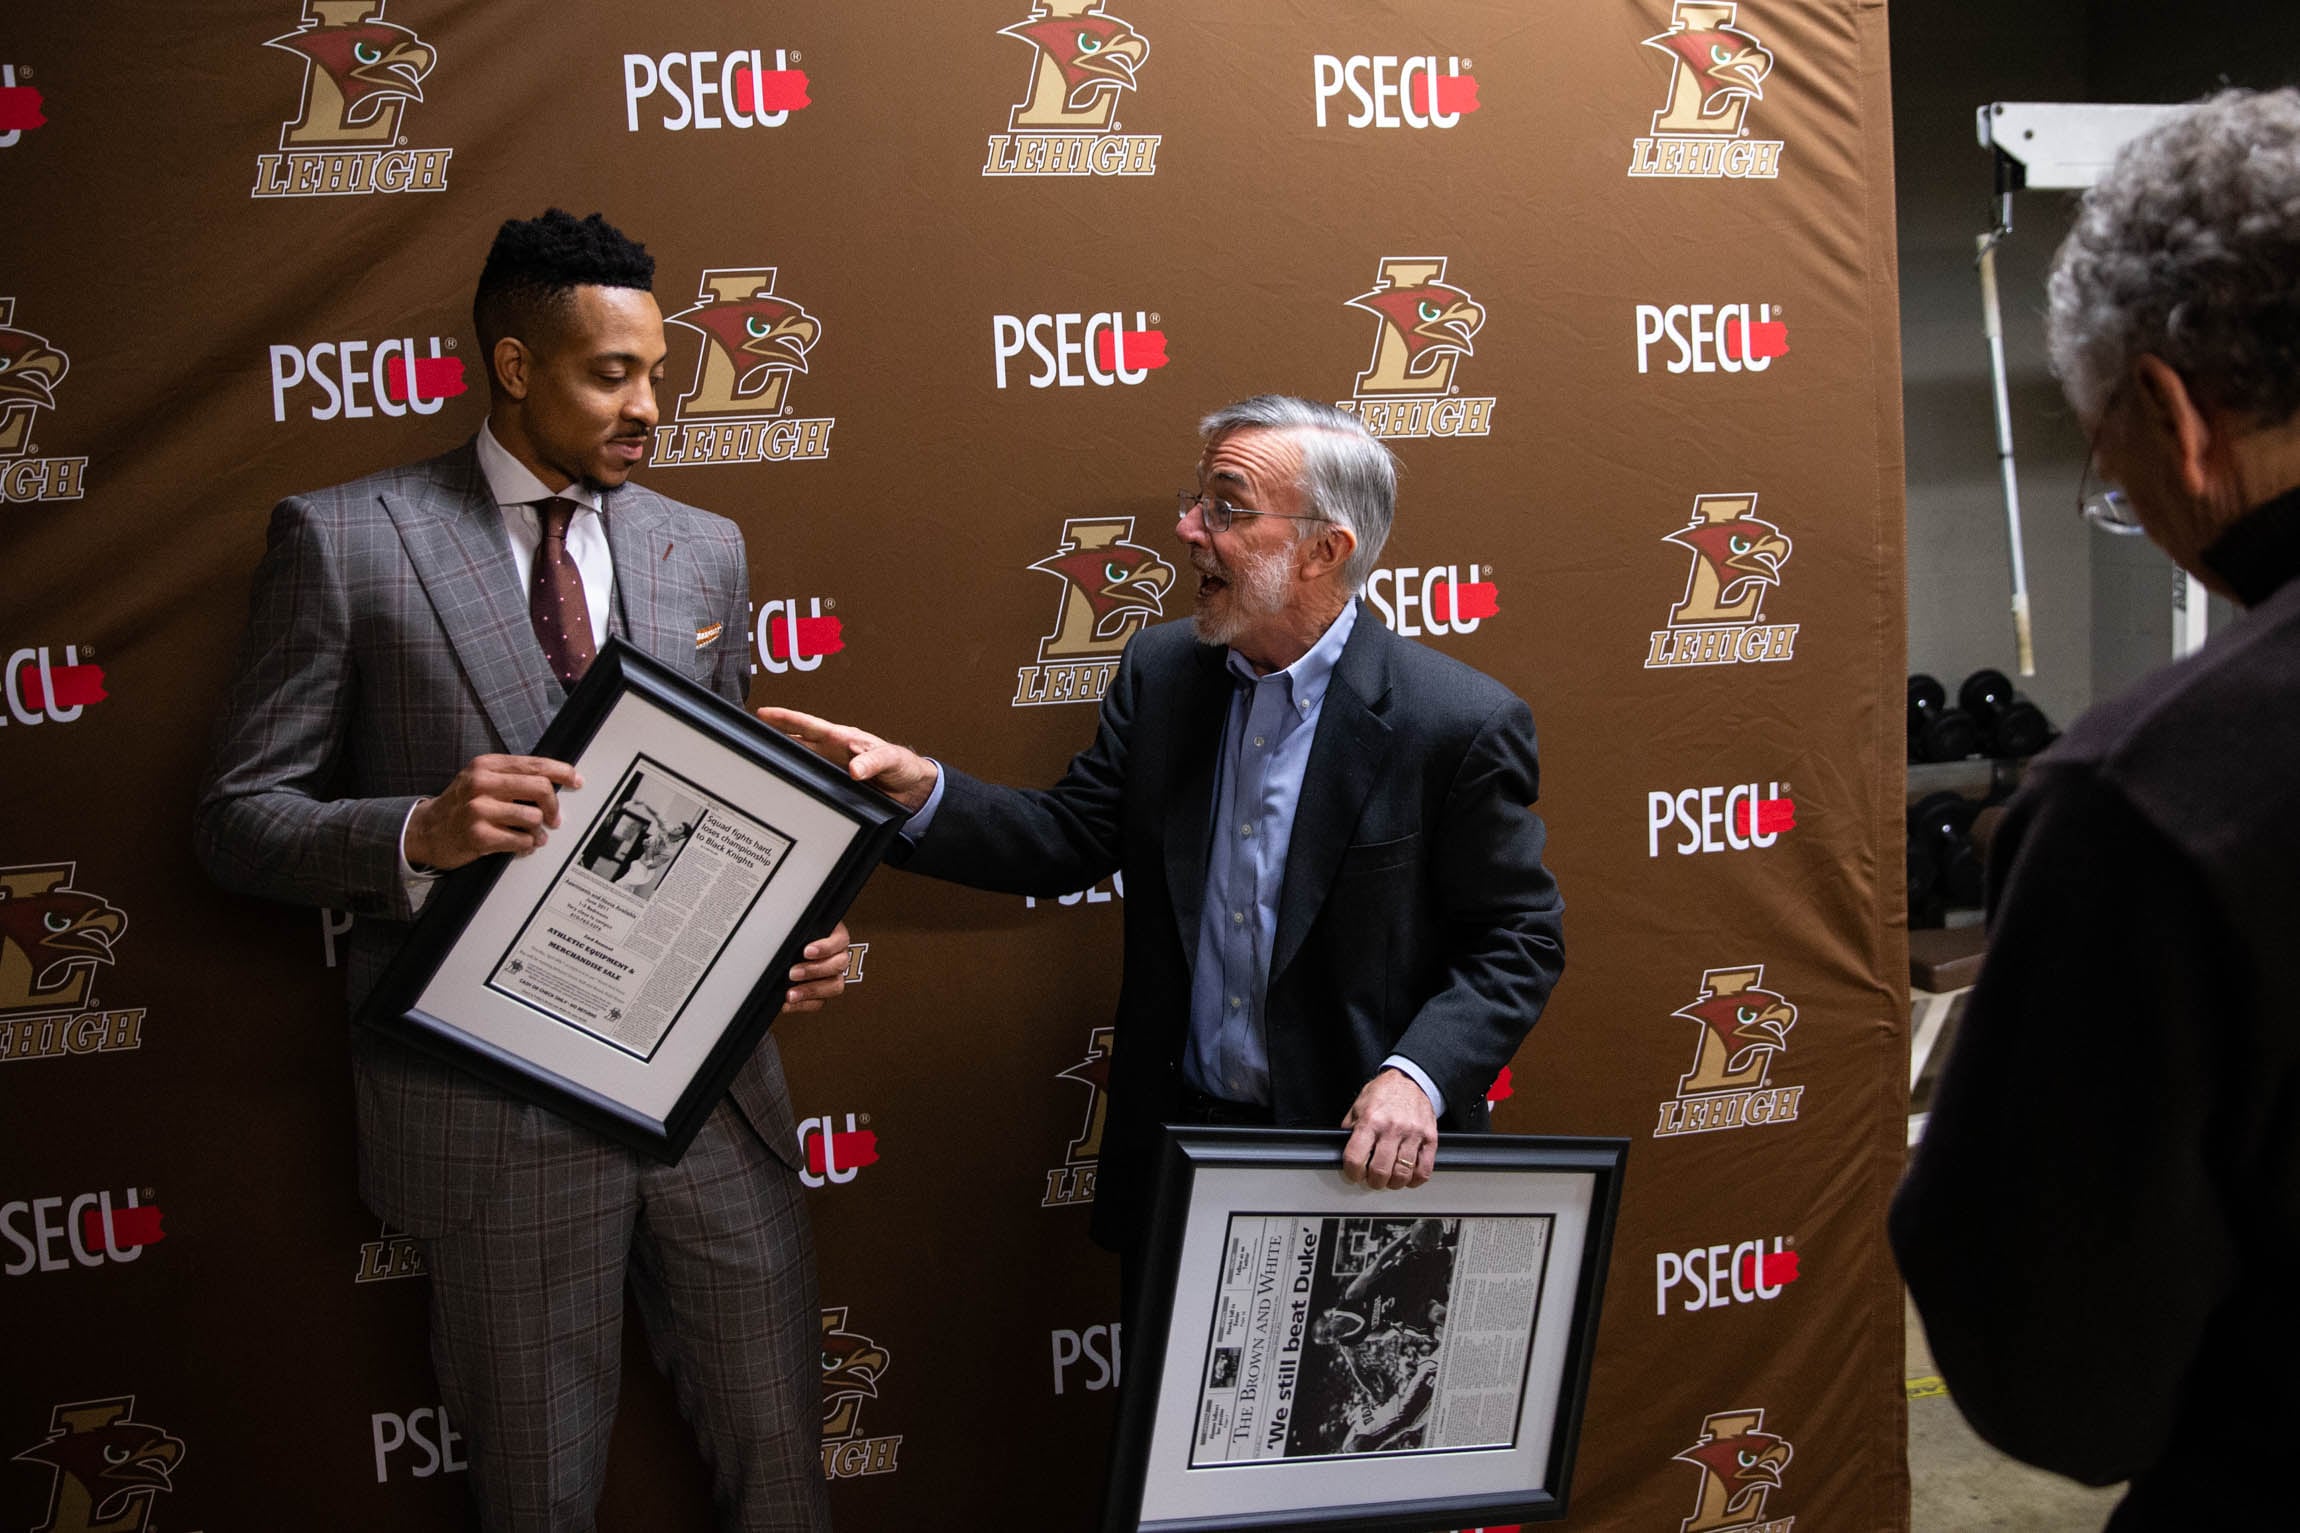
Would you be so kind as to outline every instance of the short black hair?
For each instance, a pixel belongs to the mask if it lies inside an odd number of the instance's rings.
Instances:
[[[655,262],[646,249],[594,213],[582,219],[553,207],[535,219],[505,221],[497,233],[478,282],[473,307],[475,330],[493,383],[492,359],[497,341],[510,335],[538,347],[550,340],[577,286],[599,286],[651,291]]]

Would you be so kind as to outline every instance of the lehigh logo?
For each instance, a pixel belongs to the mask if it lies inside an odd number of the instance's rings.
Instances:
[[[427,1260],[421,1242],[386,1222],[380,1225],[377,1238],[361,1243],[359,1264],[354,1279],[355,1283],[366,1283],[427,1275]]]
[[[1087,1089],[1088,1099],[1079,1133],[1067,1146],[1063,1165],[1049,1170],[1042,1208],[1087,1204],[1094,1200],[1099,1158],[1107,1115],[1109,1078],[1114,1029],[1107,1025],[1090,1030],[1085,1056],[1079,1062],[1057,1073],[1057,1079],[1075,1081]]]
[[[173,1489],[172,1474],[184,1455],[184,1444],[160,1428],[133,1420],[134,1395],[54,1406],[48,1438],[14,1456],[16,1461],[47,1466],[53,1477],[46,1517],[30,1533],[145,1533],[151,1522],[156,1496]]]
[[[1370,363],[1357,377],[1353,398],[1336,402],[1339,409],[1355,413],[1370,433],[1378,437],[1479,436],[1489,435],[1494,398],[1462,398],[1454,380],[1460,359],[1474,354],[1473,339],[1486,322],[1486,313],[1465,290],[1444,282],[1448,258],[1440,257],[1385,257],[1379,262],[1377,287],[1346,302],[1373,315],[1377,323]]]
[[[1063,581],[1054,630],[1039,643],[1039,664],[1020,666],[1013,706],[1099,701],[1106,690],[1126,642],[1148,622],[1163,615],[1163,598],[1175,581],[1174,567],[1150,549],[1132,542],[1133,517],[1071,519],[1065,522],[1060,551],[1029,566]]]
[[[1767,591],[1781,584],[1781,569],[1790,557],[1793,545],[1777,525],[1755,517],[1756,493],[1696,495],[1689,524],[1665,535],[1663,540],[1683,548],[1692,556],[1684,597],[1670,611],[1667,628],[1652,632],[1645,668],[1786,661],[1792,659],[1798,624],[1767,625],[1762,610]]]
[[[1671,59],[1667,98],[1652,119],[1652,136],[1636,138],[1629,173],[1632,177],[1758,179],[1777,179],[1783,142],[1749,139],[1745,122],[1751,104],[1764,98],[1762,84],[1773,68],[1774,57],[1755,36],[1735,26],[1738,5],[1714,0],[1676,0],[1669,30],[1642,41]]]
[[[13,325],[14,297],[0,297],[0,503],[77,499],[82,498],[87,457],[39,458],[31,435],[40,411],[56,408],[56,388],[70,370],[69,356],[50,345],[45,337]]]
[[[1771,1087],[1768,1076],[1775,1056],[1788,1048],[1788,1034],[1797,1022],[1797,1008],[1779,993],[1763,988],[1763,965],[1706,970],[1698,999],[1671,1014],[1699,1026],[1692,1068],[1680,1078],[1676,1097],[1661,1104],[1655,1137],[1794,1121],[1798,1114],[1804,1086]]]
[[[798,418],[788,399],[795,376],[809,371],[809,358],[822,333],[821,322],[795,301],[776,294],[777,268],[707,269],[702,275],[697,304],[667,318],[703,337],[692,389],[677,402],[673,423],[656,427],[653,459],[658,468],[825,459],[835,418]]]
[[[849,1478],[895,1472],[902,1436],[865,1437],[861,1427],[861,1414],[866,1402],[878,1398],[877,1382],[891,1365],[891,1355],[868,1337],[846,1330],[848,1310],[844,1307],[822,1309],[821,1363],[824,1398],[822,1468],[827,1479]]]
[[[283,124],[279,152],[260,155],[253,197],[344,195],[444,190],[451,148],[409,149],[400,128],[407,104],[425,100],[421,84],[435,66],[437,54],[409,28],[382,20],[385,0],[306,0],[301,27],[264,43],[302,59],[305,83],[297,115]]]
[[[1029,19],[1001,29],[999,34],[1030,44],[1034,54],[1025,97],[1011,109],[1008,133],[990,135],[984,175],[1149,175],[1154,173],[1158,135],[1120,135],[1115,115],[1121,95],[1137,88],[1137,74],[1150,52],[1148,42],[1125,21],[1104,11],[1105,0],[1039,0]]]
[[[0,1062],[139,1048],[145,1010],[104,1011],[90,996],[95,968],[114,962],[113,947],[127,925],[127,915],[101,897],[72,887],[76,864],[68,862],[0,868]]]
[[[100,897],[69,887],[76,865],[66,863],[0,869],[0,1016],[26,1011],[76,1007],[86,999],[96,965],[113,963],[112,946],[128,924],[125,914]]]
[[[1765,1519],[1768,1497],[1782,1488],[1781,1473],[1794,1457],[1791,1442],[1761,1430],[1764,1414],[1761,1409],[1716,1412],[1704,1420],[1702,1439],[1672,1457],[1700,1470],[1701,1482],[1694,1514],[1681,1522],[1680,1533],[1789,1533],[1796,1518]]]

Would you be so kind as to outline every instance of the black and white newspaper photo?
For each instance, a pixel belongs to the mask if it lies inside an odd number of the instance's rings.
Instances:
[[[488,979],[488,986],[642,1059],[651,1057],[735,930],[795,844],[791,837],[729,805],[642,755],[578,841],[576,848]]]
[[[1293,1460],[1515,1446],[1554,1215],[1391,1218],[1235,1215],[1229,1219],[1192,1444],[1191,1467],[1284,1459]]]
[[[649,773],[636,773],[582,849],[579,857],[585,870],[618,886],[618,890],[641,902],[648,898],[694,830],[699,815],[697,801],[690,795],[648,786]]]

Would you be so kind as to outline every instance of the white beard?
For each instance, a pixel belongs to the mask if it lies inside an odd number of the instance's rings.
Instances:
[[[1192,565],[1200,574],[1214,574],[1227,581],[1228,608],[1220,617],[1202,608],[1192,617],[1196,636],[1202,644],[1226,646],[1261,619],[1275,616],[1284,610],[1291,573],[1290,547],[1250,557],[1235,571],[1217,565],[1209,569],[1193,556]]]

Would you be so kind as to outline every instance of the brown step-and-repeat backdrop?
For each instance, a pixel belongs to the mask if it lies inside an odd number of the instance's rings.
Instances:
[[[496,224],[553,205],[604,212],[651,245],[673,351],[647,483],[742,524],[755,580],[754,697],[851,718],[1004,781],[1046,782],[1087,738],[1123,632],[1188,610],[1170,520],[1205,409],[1265,389],[1336,400],[1393,443],[1405,464],[1399,526],[1367,593],[1380,619],[1501,678],[1533,702],[1572,961],[1553,1007],[1493,1092],[1502,1129],[1634,1139],[1571,1526],[1670,1533],[1905,1526],[1900,1305],[1880,1220],[1901,1160],[1905,1040],[1899,820],[1903,533],[1885,13],[1880,0],[1608,0],[1587,4],[998,0],[890,6],[722,0],[177,0],[152,6],[17,6],[0,29],[0,774],[0,1529],[161,1533],[457,1526],[465,1462],[426,1362],[421,1253],[356,1203],[339,960],[347,918],[219,895],[189,856],[190,800],[272,502],[461,441],[484,409],[467,296]],[[1117,882],[1034,903],[886,873],[862,897],[850,995],[780,1029],[805,1127],[823,1279],[825,1463],[845,1528],[1086,1528],[1121,1366],[1113,1266],[1085,1240],[1120,954]],[[705,1525],[695,1453],[633,1340],[605,1522],[623,1529]],[[776,323],[780,350],[736,364],[709,320],[725,304]],[[1115,596],[1073,582],[1079,549],[1126,566]]]

